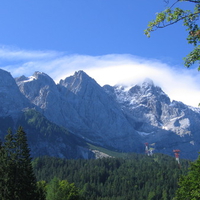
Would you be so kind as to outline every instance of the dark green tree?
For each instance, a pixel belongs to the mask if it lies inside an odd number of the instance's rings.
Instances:
[[[175,24],[180,21],[183,21],[183,25],[186,26],[186,31],[188,31],[188,38],[187,36],[188,43],[194,45],[194,49],[184,58],[185,60],[185,65],[186,67],[190,67],[192,65],[197,62],[200,64],[200,46],[199,44],[200,40],[200,28],[199,24],[200,8],[200,0],[173,0],[170,6],[169,4],[169,0],[165,0],[163,1],[169,5],[164,11],[157,13],[155,20],[150,21],[148,25],[148,27],[145,31],[145,34],[149,37],[150,37],[150,33],[156,30],[156,29],[163,28],[167,27],[167,26]],[[181,3],[187,3],[189,2],[192,6],[193,5],[194,8],[195,9],[191,10],[180,9]],[[200,70],[200,65],[199,66],[198,70]]]
[[[38,200],[38,192],[37,188],[35,174],[34,176],[31,160],[30,154],[30,150],[28,147],[26,133],[24,132],[22,127],[19,127],[16,134],[13,135],[11,130],[9,130],[7,135],[5,136],[5,140],[4,144],[0,143],[0,169],[1,173],[0,184],[0,192],[1,190],[0,199],[3,200]]]
[[[38,180],[45,180],[47,183],[47,193],[51,192],[51,196],[57,195],[62,199],[58,192],[62,195],[64,190],[68,194],[68,186],[72,185],[74,184],[80,190],[79,195],[88,200],[118,200],[130,200],[134,199],[143,200],[151,199],[168,200],[172,200],[178,187],[177,183],[181,174],[186,174],[188,170],[189,161],[181,160],[182,167],[180,169],[174,158],[166,155],[158,154],[154,154],[154,156],[150,157],[140,154],[132,154],[125,158],[108,158],[85,160],[81,159],[75,160],[64,159],[49,157],[43,157],[35,159],[33,163],[34,170]],[[54,186],[50,184],[53,177],[58,177],[57,181],[54,182]],[[63,186],[59,180],[65,180]],[[69,195],[64,195],[68,199]],[[69,184],[65,181],[69,181]]]
[[[178,200],[199,200],[200,198],[200,155],[197,160],[191,163],[191,165],[190,170],[186,176],[182,176],[179,182],[179,187],[176,193],[176,195],[175,199]]]
[[[6,159],[5,154],[4,147],[1,140],[0,141],[0,199],[3,199],[3,195],[4,189],[3,189],[5,186],[5,182],[3,174],[5,173],[5,163]]]
[[[17,179],[17,188],[18,198],[21,200],[28,200],[26,199],[33,200],[38,200],[37,191],[37,185],[35,175],[34,175],[31,161],[30,150],[28,146],[26,134],[23,129],[22,127],[19,127],[15,136],[16,138],[16,151],[17,157],[16,161]]]
[[[14,136],[11,130],[9,128],[8,133],[5,137],[5,141],[3,146],[2,147],[2,162],[1,162],[3,173],[2,179],[3,185],[3,187],[1,188],[3,191],[1,195],[3,200],[9,200],[16,199],[16,194],[15,187],[17,183],[16,178],[17,175],[16,170],[16,145],[15,141]]]

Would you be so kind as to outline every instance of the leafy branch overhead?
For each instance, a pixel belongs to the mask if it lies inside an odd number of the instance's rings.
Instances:
[[[167,8],[163,11],[157,14],[155,19],[149,22],[148,27],[144,32],[147,37],[150,37],[151,32],[152,32],[159,28],[164,28],[168,26],[172,25],[180,21],[182,21],[184,26],[186,27],[186,31],[188,31],[188,34],[187,39],[188,43],[193,45],[194,47],[193,51],[192,51],[184,58],[185,64],[186,67],[190,67],[192,65],[197,62],[199,63],[199,67],[198,70],[200,70],[200,43],[199,45],[200,39],[200,27],[198,21],[199,23],[200,7],[200,0],[176,0],[171,6]],[[184,10],[178,7],[176,7],[176,5],[180,5],[181,2],[189,2],[194,5],[194,10]],[[166,3],[169,4],[169,0],[166,1]]]

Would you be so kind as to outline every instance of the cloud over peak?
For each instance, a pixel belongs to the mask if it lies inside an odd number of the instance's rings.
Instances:
[[[98,56],[82,55],[69,55],[63,52],[49,51],[30,51],[4,47],[0,47],[0,67],[3,69],[8,71],[15,77],[23,75],[30,76],[36,71],[40,71],[45,73],[52,77],[57,82],[61,79],[63,79],[73,74],[75,71],[82,70],[97,81],[101,85],[109,84],[110,85],[121,84],[130,86],[142,81],[146,78],[152,79],[156,85],[160,86],[169,96],[171,99],[181,101],[188,105],[197,106],[200,101],[200,75],[196,69],[187,69],[182,66],[171,66],[159,60],[142,58],[133,55],[121,54],[114,54]]]

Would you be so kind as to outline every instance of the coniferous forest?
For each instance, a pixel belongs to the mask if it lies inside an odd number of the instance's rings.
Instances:
[[[26,134],[21,126],[14,135],[10,129],[4,140],[6,141],[0,143],[0,200],[7,200],[81,200],[166,200],[170,200],[174,198],[178,185],[178,181],[181,176],[187,174],[190,162],[186,160],[181,160],[181,166],[179,166],[176,160],[172,157],[161,154],[156,154],[150,156],[139,154],[130,154],[120,158],[112,157],[108,158],[85,160],[81,159],[75,160],[70,160],[51,157],[41,157],[31,160],[30,153],[30,149],[28,148]]]
[[[181,161],[181,169],[174,158],[160,154],[154,155],[151,157],[144,155],[132,154],[125,158],[106,158],[94,160],[69,160],[56,158],[44,157],[35,159],[33,163],[34,171],[38,181],[44,180],[48,183],[56,177],[61,180],[66,180],[70,183],[74,183],[80,194],[84,199],[91,200],[144,200],[148,199],[157,200],[168,200],[173,199],[178,186],[177,185],[178,180],[181,175],[186,173],[189,163],[188,161]]]

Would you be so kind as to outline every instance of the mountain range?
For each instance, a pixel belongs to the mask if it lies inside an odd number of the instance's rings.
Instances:
[[[121,85],[112,86],[108,85],[101,87],[94,79],[90,77],[83,71],[75,72],[73,76],[68,77],[56,84],[53,79],[46,74],[41,72],[35,72],[31,77],[21,76],[14,79],[9,72],[0,69],[0,135],[3,140],[9,126],[14,132],[21,124],[27,134],[29,146],[33,157],[47,155],[64,158],[84,158],[86,159],[98,157],[100,152],[91,148],[92,145],[119,152],[131,152],[144,153],[146,146],[154,152],[164,153],[173,156],[173,149],[180,149],[180,157],[193,160],[197,158],[200,147],[200,109],[189,106],[177,101],[171,101],[167,94],[151,80],[147,78],[141,83],[129,87]]]

